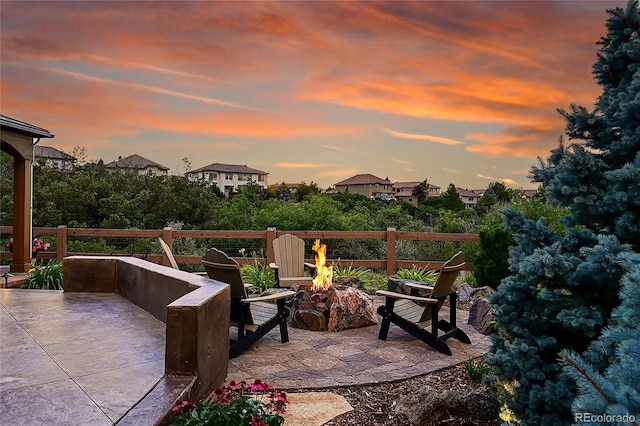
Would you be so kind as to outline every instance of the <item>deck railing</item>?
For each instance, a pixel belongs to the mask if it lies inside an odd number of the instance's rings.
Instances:
[[[71,251],[69,247],[70,240],[87,239],[105,239],[112,242],[117,240],[128,241],[139,239],[153,239],[161,238],[171,247],[184,248],[184,241],[191,239],[198,240],[205,239],[207,246],[216,246],[243,264],[257,262],[261,263],[274,261],[272,241],[279,236],[287,233],[295,235],[305,240],[306,256],[309,262],[313,262],[312,244],[315,238],[328,245],[327,256],[329,262],[345,267],[349,266],[383,270],[392,276],[399,268],[426,267],[438,269],[446,259],[439,255],[438,249],[426,250],[430,255],[441,258],[427,259],[423,258],[414,259],[408,258],[403,246],[408,242],[431,242],[442,245],[448,244],[456,250],[465,244],[479,242],[478,234],[412,232],[398,231],[394,228],[389,228],[385,231],[319,231],[279,230],[272,228],[262,231],[200,230],[176,230],[169,228],[157,230],[72,228],[61,226],[56,228],[44,227],[33,227],[33,233],[45,241],[47,236],[54,237],[56,249],[37,253],[37,259],[56,259],[60,260],[69,255],[128,255],[144,258],[153,262],[170,265],[156,241],[145,246],[153,247],[153,253],[146,251],[135,252],[135,244],[126,244],[130,251],[114,250],[110,252],[94,253]],[[345,259],[336,254],[331,254],[340,252],[339,243],[350,242],[352,246],[361,246],[362,257],[356,259]],[[177,262],[184,264],[200,264],[202,254],[181,254],[179,250],[173,252]],[[387,258],[368,258],[367,243],[376,245],[374,252],[383,253]],[[12,233],[12,226],[0,226],[0,241],[6,241]],[[2,247],[0,258],[11,258],[11,253]],[[468,262],[465,269],[470,271],[474,270],[472,262]],[[416,251],[415,247],[408,251]]]

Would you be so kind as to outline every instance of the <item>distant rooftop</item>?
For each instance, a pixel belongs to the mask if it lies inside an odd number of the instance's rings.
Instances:
[[[35,150],[35,156],[42,158],[64,160],[74,160],[77,159],[73,156],[64,152],[53,147],[36,145]]]
[[[371,174],[358,174],[335,184],[336,186],[351,185],[377,184],[389,184],[392,183],[388,180],[380,178]]]
[[[129,156],[125,158],[120,157],[117,161],[113,161],[105,165],[108,168],[137,169],[144,169],[150,167],[155,167],[161,170],[169,170],[169,168],[160,164],[150,160],[138,155],[134,154]]]
[[[194,173],[206,171],[212,171],[224,173],[242,173],[249,174],[268,175],[269,173],[243,165],[236,165],[216,163],[211,164],[191,171],[188,173]]]

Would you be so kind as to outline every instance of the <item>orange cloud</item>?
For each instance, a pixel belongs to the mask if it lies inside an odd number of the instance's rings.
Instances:
[[[418,140],[437,143],[447,145],[459,145],[464,143],[462,142],[451,139],[434,136],[430,135],[422,134],[416,134],[404,133],[388,129],[383,129],[384,131],[393,136],[400,138],[414,140]]]
[[[274,163],[274,166],[278,167],[287,168],[301,168],[305,169],[310,168],[318,168],[326,166],[322,164],[304,163]]]

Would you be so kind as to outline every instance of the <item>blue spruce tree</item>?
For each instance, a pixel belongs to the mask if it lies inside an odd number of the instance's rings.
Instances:
[[[600,378],[612,380],[621,369],[610,367],[620,362],[619,343],[610,337],[598,339],[604,327],[613,325],[612,313],[620,304],[621,283],[638,283],[629,259],[637,257],[640,250],[640,63],[640,14],[637,1],[630,1],[625,9],[608,10],[607,36],[600,41],[601,47],[592,73],[603,90],[593,111],[573,104],[570,112],[560,110],[567,123],[566,134],[573,143],[568,146],[561,143],[548,160],[532,170],[534,180],[545,185],[546,196],[571,209],[564,222],[568,227],[566,232],[559,233],[546,226],[544,219],[534,222],[509,207],[503,212],[507,228],[513,232],[517,245],[511,248],[509,262],[511,275],[504,279],[492,299],[498,333],[494,336],[488,359],[495,370],[488,383],[496,389],[505,403],[504,418],[523,425],[550,425],[573,423],[572,403],[578,394],[575,378],[580,374],[559,360],[560,355],[579,366],[590,366],[588,373],[598,374]],[[631,316],[638,318],[637,303],[621,309],[634,311]],[[626,289],[622,296],[638,292]]]

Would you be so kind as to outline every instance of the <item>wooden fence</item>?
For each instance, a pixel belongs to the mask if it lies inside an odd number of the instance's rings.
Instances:
[[[386,259],[349,259],[331,258],[328,251],[327,256],[330,263],[346,267],[350,266],[386,270],[388,275],[394,275],[399,268],[423,267],[428,266],[433,269],[439,269],[445,259],[429,260],[405,260],[396,258],[397,244],[403,241],[424,241],[460,243],[471,243],[480,241],[477,234],[411,232],[398,231],[394,228],[389,228],[385,231],[307,231],[291,230],[283,231],[270,228],[264,231],[226,231],[204,230],[175,230],[168,228],[159,230],[108,229],[74,228],[60,226],[56,228],[34,227],[32,232],[39,237],[54,236],[56,241],[56,251],[44,251],[37,254],[37,259],[56,259],[61,260],[68,255],[99,255],[112,254],[123,255],[123,253],[88,253],[72,252],[68,250],[68,242],[70,238],[82,237],[115,239],[120,238],[147,238],[154,239],[161,238],[172,248],[175,240],[188,238],[197,239],[230,240],[259,240],[258,245],[266,249],[266,257],[255,257],[237,256],[238,250],[233,253],[227,253],[243,264],[258,262],[274,262],[272,241],[279,236],[287,233],[295,235],[305,240],[320,239],[323,243],[327,240],[375,240],[386,243]],[[125,253],[169,266],[168,261],[159,248],[158,253]],[[177,262],[184,264],[200,264],[201,255],[184,255],[174,253]],[[0,234],[3,244],[12,233],[12,226],[0,226]],[[0,258],[11,258],[11,252],[1,251]],[[470,271],[474,270],[472,262],[468,262],[465,269]],[[312,244],[306,243],[308,252]],[[315,261],[310,257],[309,262]]]

